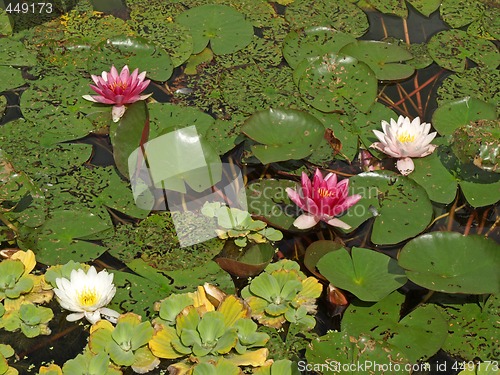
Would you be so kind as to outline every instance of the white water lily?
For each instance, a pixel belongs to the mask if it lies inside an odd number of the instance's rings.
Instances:
[[[74,312],[66,317],[67,321],[75,321],[85,317],[92,325],[101,319],[101,314],[109,321],[116,323],[119,313],[111,309],[104,307],[109,303],[116,293],[116,288],[113,282],[113,274],[109,274],[105,269],[98,273],[92,265],[87,272],[81,269],[73,270],[70,275],[70,279],[64,278],[57,278],[56,281],[57,288],[54,288],[54,292],[61,306],[65,309]]]
[[[435,138],[437,132],[429,133],[432,124],[426,123],[421,123],[418,116],[412,121],[407,117],[399,116],[398,120],[391,119],[389,124],[387,121],[382,121],[382,126],[383,132],[376,130],[372,130],[380,142],[373,143],[370,147],[374,148],[392,157],[398,158],[397,165],[398,170],[404,175],[410,174],[414,169],[414,164],[412,158],[423,157],[432,153],[437,146],[429,143]]]

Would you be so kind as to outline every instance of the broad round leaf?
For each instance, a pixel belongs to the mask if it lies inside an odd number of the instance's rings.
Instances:
[[[290,66],[294,68],[305,58],[313,56],[321,56],[327,53],[337,53],[344,46],[355,41],[354,37],[336,30],[330,27],[322,26],[316,26],[297,31],[291,31],[286,37],[283,44],[283,55]]]
[[[330,283],[336,287],[350,291],[360,299],[364,301],[379,301],[406,283],[407,279],[402,268],[398,266],[397,261],[384,254],[369,249],[353,247],[350,254],[345,248],[330,252],[321,258],[318,263],[317,267],[322,275],[326,277]]]
[[[438,32],[432,37],[428,43],[428,49],[435,62],[444,68],[458,72],[463,72],[466,68],[466,58],[470,59],[479,65],[495,69],[500,63],[500,53],[497,48],[492,42],[472,36],[461,30],[455,29]]]
[[[375,220],[371,237],[372,242],[376,244],[394,244],[415,236],[425,230],[433,215],[432,205],[425,190],[411,179],[389,171],[366,172],[350,178],[350,194],[360,194],[363,198],[342,217],[343,221],[355,228],[368,219],[375,216]]]
[[[21,70],[12,67],[6,66],[0,66],[0,92],[14,89],[25,84],[25,80],[22,76]]]
[[[169,79],[173,72],[173,64],[167,52],[152,42],[140,37],[122,36],[117,36],[108,39],[94,47],[91,51],[93,58],[89,60],[88,70],[93,74],[100,75],[102,71],[109,71],[112,64],[120,71],[124,65],[128,65],[131,70],[138,68],[139,72],[146,71],[148,78],[158,81],[165,81]]]
[[[338,53],[352,56],[365,63],[371,68],[378,80],[399,80],[407,78],[413,74],[414,70],[413,66],[399,63],[400,62],[412,59],[413,55],[405,49],[394,44],[377,41],[368,41],[363,40],[356,41],[343,47]]]
[[[255,113],[246,121],[242,128],[243,133],[255,141],[263,144],[261,145],[252,145],[252,152],[263,164],[294,159],[301,159],[310,155],[313,151],[320,143],[324,133],[324,128],[321,122],[313,116],[305,112],[289,109],[270,109]]]
[[[436,109],[432,117],[432,124],[439,133],[441,135],[450,135],[457,129],[462,126],[467,125],[472,121],[483,119],[496,119],[496,106],[478,99],[470,97],[466,97],[461,99],[446,103]]]
[[[282,180],[264,179],[259,181],[248,184],[245,191],[247,202],[242,202],[243,205],[247,205],[248,211],[252,216],[264,219],[275,227],[281,229],[292,231],[300,231],[292,225],[298,214],[299,208],[290,200],[286,192],[286,188],[296,188],[298,184],[289,180]],[[240,198],[245,197],[245,195],[241,195]]]
[[[200,53],[207,45],[210,41],[210,46],[215,54],[226,54],[235,52],[247,46],[251,42],[254,33],[252,24],[241,13],[226,5],[208,4],[189,9],[176,17],[176,21],[185,26],[190,28],[193,39],[193,54]]]
[[[448,327],[444,318],[434,306],[422,306],[415,309],[401,319],[401,307],[405,299],[404,295],[398,292],[394,292],[382,300],[374,304],[368,304],[357,301],[353,301],[346,311],[342,323],[342,331],[348,332],[353,336],[369,334],[399,349],[413,364],[422,358],[426,359],[433,355],[440,349],[448,335]]]
[[[311,59],[306,66],[301,69],[298,67],[297,71],[300,75],[298,79],[298,87],[304,101],[319,110],[325,112],[342,111],[347,107],[349,103],[353,105],[362,112],[368,112],[375,102],[377,91],[377,80],[372,70],[364,63],[359,61],[355,58],[350,56],[331,54],[326,54],[319,58]]]
[[[464,236],[455,232],[433,232],[418,237],[407,243],[400,252],[398,259],[400,266],[404,268],[409,279],[415,283],[431,290],[452,293],[485,294],[490,293],[500,293],[500,253],[498,244],[493,240],[477,235]]]
[[[215,260],[220,267],[232,275],[245,278],[254,276],[260,273],[269,263],[272,259],[275,252],[273,247],[268,243],[252,244],[244,249],[237,246],[231,241],[227,241],[222,252]]]

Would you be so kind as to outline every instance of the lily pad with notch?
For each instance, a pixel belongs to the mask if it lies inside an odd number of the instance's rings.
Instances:
[[[433,214],[432,204],[424,188],[409,178],[390,171],[376,171],[362,173],[350,178],[350,194],[360,194],[363,198],[342,217],[343,221],[355,228],[368,219],[374,216],[374,222],[371,237],[371,241],[376,244],[383,245],[395,244],[417,235],[426,229],[432,218]]]
[[[350,35],[336,30],[331,27],[325,26],[316,26],[297,31],[293,30],[287,35],[283,43],[283,55],[290,66],[294,68],[303,60],[308,57],[315,56],[321,56],[327,53],[337,53],[342,47],[355,41],[356,39]]]
[[[295,159],[298,160],[306,157],[311,154],[321,141],[324,133],[324,127],[318,119],[308,113],[296,110],[288,109],[270,109],[255,113],[246,120],[242,128],[242,132],[253,140],[260,143],[251,146],[252,153],[264,164]]]
[[[114,65],[119,71],[124,65],[128,65],[131,70],[137,68],[141,72],[146,70],[148,78],[158,81],[167,81],[171,76],[173,72],[173,63],[167,52],[153,42],[141,37],[126,36],[122,35],[109,38],[93,47],[91,50],[92,57],[89,61],[88,70],[94,74],[99,75],[103,71],[109,71],[109,66]]]
[[[407,280],[403,269],[398,265],[396,260],[384,254],[369,249],[353,247],[350,253],[344,248],[325,254],[318,262],[317,267],[321,274],[334,286],[349,291],[361,300],[365,301],[376,302],[381,300],[392,292],[405,284]]]
[[[351,56],[331,54],[327,54],[320,57],[307,59],[305,65],[299,64],[293,76],[298,77],[296,81],[303,99],[306,103],[323,112],[343,111],[350,103],[362,112],[368,112],[374,104],[377,93],[377,80],[373,72],[368,65]]]
[[[224,270],[232,275],[239,277],[246,278],[254,276],[260,273],[270,263],[273,258],[275,251],[272,245],[268,243],[251,244],[243,249],[233,243],[233,241],[228,240],[225,245],[222,251],[215,259],[218,265]]]
[[[432,290],[450,293],[485,294],[500,292],[500,275],[497,271],[500,267],[500,254],[497,243],[493,240],[477,235],[464,236],[456,232],[433,232],[416,237],[405,245],[399,254],[398,259],[400,266],[404,268],[409,279],[419,285]]]
[[[378,41],[371,41],[359,40],[345,46],[340,50],[339,55],[343,54],[352,56],[367,64],[375,74],[376,78],[383,81],[396,80],[401,80],[407,78],[413,74],[415,69],[410,65],[400,63],[409,60],[413,58],[412,54],[405,49],[394,44]]]
[[[201,52],[209,43],[212,50],[215,54],[226,54],[235,52],[247,46],[252,40],[254,32],[252,23],[246,19],[244,15],[228,5],[211,4],[207,4],[187,10],[176,17],[176,22],[189,28],[193,37],[193,53],[196,54]]]

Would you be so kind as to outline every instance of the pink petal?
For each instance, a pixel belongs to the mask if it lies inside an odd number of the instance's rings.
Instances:
[[[120,119],[124,114],[126,110],[126,107],[122,105],[117,106],[116,104],[112,109],[112,116],[113,122],[118,122]]]
[[[351,229],[351,226],[337,218],[333,218],[329,220],[326,223],[332,226],[341,228],[346,230]]]
[[[288,196],[299,208],[304,209],[305,207],[304,202],[303,204],[303,199],[298,192],[293,189],[290,188],[286,188],[286,193],[287,191]]]
[[[299,229],[308,229],[314,226],[319,222],[319,218],[318,217],[306,214],[303,214],[297,218],[294,222],[293,225]]]
[[[353,206],[362,198],[362,196],[358,194],[353,194],[355,195],[349,196],[347,197],[343,203],[335,207],[334,212],[333,210],[332,216],[336,216],[339,215]]]
[[[396,165],[401,174],[405,176],[409,175],[414,169],[414,164],[411,158],[410,157],[406,157],[398,160]]]

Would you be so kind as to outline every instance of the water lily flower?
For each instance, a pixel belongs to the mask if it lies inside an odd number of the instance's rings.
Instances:
[[[61,306],[65,309],[74,312],[65,318],[69,321],[75,321],[85,317],[92,325],[101,319],[101,314],[108,320],[115,323],[120,313],[105,307],[109,303],[116,293],[116,288],[113,282],[113,274],[108,274],[107,270],[103,270],[98,273],[92,265],[87,272],[81,269],[76,270],[72,270],[69,281],[67,278],[57,278],[56,281],[57,288],[54,288],[54,292]]]
[[[350,196],[348,194],[348,187],[349,181],[347,178],[337,183],[337,175],[333,173],[329,173],[324,179],[321,172],[317,168],[312,183],[305,172],[302,173],[302,190],[299,192],[287,187],[286,191],[290,199],[305,212],[294,221],[293,225],[300,229],[305,229],[310,228],[317,224],[319,221],[323,221],[330,225],[344,229],[350,229],[350,226],[336,217],[358,202],[362,196],[357,194]]]
[[[382,126],[383,132],[376,130],[372,130],[380,141],[373,143],[370,147],[374,148],[392,157],[398,158],[397,165],[398,170],[404,175],[410,174],[414,169],[414,164],[412,158],[427,156],[433,152],[437,146],[429,143],[435,138],[437,132],[429,133],[432,124],[426,123],[421,123],[420,117],[416,117],[412,122],[408,117],[399,116],[398,120],[390,119],[390,125],[387,121],[382,121]]]
[[[97,86],[90,85],[91,89],[100,95],[84,95],[83,98],[90,101],[106,104],[113,104],[112,115],[113,121],[116,122],[122,117],[126,109],[125,104],[131,104],[137,101],[146,99],[153,94],[139,95],[146,89],[151,80],[145,80],[146,72],[139,73],[137,68],[130,74],[128,66],[126,64],[118,75],[117,69],[112,65],[110,72],[103,71],[101,76],[92,75],[91,77]]]

